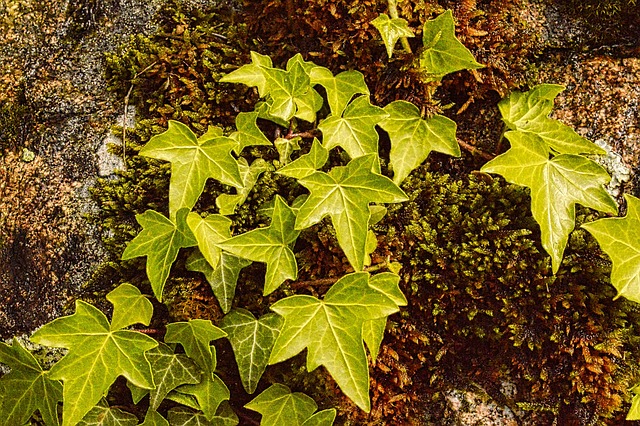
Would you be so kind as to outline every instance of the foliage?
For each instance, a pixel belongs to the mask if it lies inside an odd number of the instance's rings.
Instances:
[[[407,21],[401,18],[391,18],[386,14],[383,13],[371,22],[379,31],[383,39],[389,58],[391,58],[393,53],[394,48],[398,40],[402,37],[414,37],[414,33],[408,26]]]

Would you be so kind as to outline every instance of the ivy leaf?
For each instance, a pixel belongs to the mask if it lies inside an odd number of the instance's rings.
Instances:
[[[426,70],[433,80],[439,80],[447,74],[466,69],[476,69],[484,66],[478,63],[470,52],[455,36],[455,26],[451,10],[448,10],[443,13],[433,20],[426,21],[423,30],[423,41],[424,49],[420,56],[420,67]]]
[[[371,105],[368,96],[360,96],[352,101],[346,108],[342,116],[330,116],[319,124],[318,128],[322,131],[323,137],[323,145],[328,151],[337,146],[342,147],[352,159],[373,153],[378,154],[378,142],[379,136],[375,128],[378,123],[387,117],[387,113],[382,108]]]
[[[354,70],[344,71],[335,76],[325,67],[316,66],[310,70],[310,79],[312,85],[319,84],[325,88],[332,116],[341,117],[350,100],[357,94],[370,95],[369,90],[365,82],[363,74]]]
[[[146,296],[142,295],[139,289],[132,285],[125,283],[120,285],[107,295],[107,300],[112,303],[114,307],[111,324],[111,329],[114,330],[125,328],[134,322],[144,323],[147,319],[152,317],[153,311],[153,306],[149,301]]]
[[[132,414],[119,409],[110,407],[106,402],[102,401],[99,404],[92,408],[89,412],[77,425],[80,426],[131,426],[138,425],[138,420],[136,416]]]
[[[272,146],[271,142],[266,137],[258,127],[256,123],[259,113],[255,112],[242,112],[238,114],[235,120],[237,131],[232,133],[229,137],[237,142],[237,146],[233,149],[236,154],[240,154],[245,147],[250,146],[261,145]]]
[[[498,105],[504,121],[508,129],[533,133],[540,137],[557,153],[574,154],[606,154],[604,150],[588,140],[580,136],[570,127],[563,124],[559,121],[548,117],[553,107],[553,102],[556,96],[565,89],[563,85],[541,84],[526,92],[513,92],[506,98],[500,101]]]
[[[210,342],[226,336],[225,332],[214,325],[210,320],[194,319],[185,322],[177,322],[168,324],[166,328],[165,342],[170,343],[180,343],[183,347],[188,357],[195,361],[200,368],[210,375],[215,371],[216,365],[216,360],[215,349],[210,344]]]
[[[323,364],[345,394],[355,402],[359,407],[368,412],[371,408],[368,395],[369,383],[369,373],[366,354],[363,342],[363,326],[365,322],[385,317],[399,311],[399,305],[406,305],[406,301],[398,286],[399,278],[396,274],[385,273],[370,277],[369,273],[359,272],[344,276],[331,287],[322,301],[312,296],[300,295],[288,297],[277,302],[271,306],[272,310],[284,317],[284,324],[276,341],[269,361],[270,365],[294,357],[306,347],[307,351],[307,369],[311,371]]]
[[[212,177],[224,184],[237,187],[242,187],[242,181],[236,160],[231,156],[230,151],[237,146],[237,142],[230,138],[222,136],[214,136],[209,133],[200,138],[196,137],[189,127],[179,122],[170,120],[168,130],[151,138],[147,144],[140,150],[139,155],[171,162],[171,174],[169,194],[169,209],[171,217],[181,208],[192,208],[202,193],[207,179]]]
[[[72,315],[59,318],[45,325],[33,334],[31,341],[48,346],[66,348],[70,351],[50,369],[49,377],[54,380],[62,380],[64,385],[63,390],[64,403],[63,410],[63,426],[76,424],[95,406],[118,376],[122,375],[135,385],[149,390],[155,387],[149,362],[144,353],[159,345],[155,340],[139,332],[112,327],[103,313],[85,302],[76,300],[76,312]],[[120,326],[124,327],[137,323],[148,325],[152,315],[142,313],[134,316],[128,321],[120,320]],[[118,305],[120,299],[114,298],[114,310],[124,309]]]
[[[225,400],[220,406],[214,417],[210,421],[201,413],[193,411],[183,407],[177,407],[170,410],[168,414],[172,426],[234,426],[239,423],[239,419],[229,404]]]
[[[210,421],[214,418],[219,407],[222,402],[230,399],[230,392],[222,380],[216,374],[211,375],[205,375],[200,383],[192,385],[184,385],[177,388],[177,391],[188,395],[193,395],[196,399],[200,408],[203,412],[206,419]]]
[[[378,125],[389,134],[391,143],[390,160],[394,173],[394,182],[399,185],[409,174],[412,170],[418,167],[428,156],[431,150],[458,157],[462,154],[456,138],[456,123],[445,116],[436,115],[427,119],[423,119],[418,108],[410,102],[402,101],[394,101],[383,109],[389,116]]]
[[[383,317],[367,321],[363,325],[363,339],[369,350],[372,359],[375,363],[383,339],[387,321],[387,317]]]
[[[335,167],[328,173],[317,171],[299,181],[299,183],[308,188],[311,194],[300,208],[297,215],[295,229],[301,230],[321,221],[324,216],[330,215],[340,245],[349,261],[356,271],[362,270],[366,258],[367,236],[367,229],[370,216],[369,202],[393,203],[407,201],[408,199],[405,193],[386,177],[372,172],[377,156],[372,154],[351,160],[346,166]]]
[[[611,179],[606,171],[598,164],[584,157],[571,154],[562,154],[549,159],[549,147],[543,140],[530,133],[509,131],[505,135],[511,144],[511,149],[485,164],[480,171],[500,174],[508,181],[531,189],[531,209],[534,218],[540,226],[543,248],[551,255],[553,274],[558,271],[569,236],[575,225],[575,203],[608,213],[617,213],[617,204],[603,187]]]
[[[293,178],[300,179],[310,175],[325,164],[329,157],[329,153],[327,149],[324,148],[316,138],[314,138],[310,152],[301,156],[292,162],[277,170],[277,173]]]
[[[231,309],[236,287],[240,272],[243,268],[250,265],[251,261],[246,260],[225,252],[222,252],[216,269],[213,269],[200,252],[196,251],[187,259],[186,266],[189,270],[203,273],[220,305],[223,313],[228,313]]]
[[[383,13],[371,22],[380,33],[384,42],[389,58],[391,58],[393,53],[394,48],[398,40],[403,37],[409,38],[414,37],[414,32],[410,29],[406,20],[401,18],[396,18],[392,19],[387,15]]]
[[[627,203],[627,215],[622,218],[607,218],[601,219],[581,225],[595,237],[603,251],[611,258],[612,264],[611,282],[618,291],[617,297],[622,296],[630,300],[640,303],[640,199],[625,194],[625,199]],[[634,395],[634,402],[637,407],[636,399]]]
[[[169,422],[167,420],[154,410],[148,409],[143,423],[140,424],[140,426],[169,426]]]
[[[233,195],[227,194],[221,194],[216,199],[216,204],[221,215],[230,215],[234,214],[236,207],[244,202],[255,185],[259,177],[263,172],[272,170],[272,166],[261,158],[255,159],[249,167],[246,159],[240,158],[238,162],[241,177],[243,184],[243,188],[236,188],[237,194]]]
[[[219,264],[222,251],[218,248],[217,244],[231,237],[230,227],[233,222],[228,218],[221,215],[210,215],[205,218],[194,212],[190,212],[187,218],[187,223],[189,227],[196,239],[199,250],[211,267],[215,269]]]
[[[58,401],[62,401],[62,384],[49,378],[47,373],[29,351],[23,348],[21,344],[14,338],[11,346],[0,342],[0,363],[6,364],[11,370],[0,378],[0,417],[6,424],[25,425],[35,411],[39,411],[46,425],[59,426],[57,410]]]
[[[301,426],[329,426],[333,425],[336,415],[336,409],[326,409],[316,413],[305,421]]]
[[[267,84],[263,69],[266,68],[271,68],[273,65],[270,57],[253,51],[250,53],[252,63],[244,65],[238,69],[222,77],[219,81],[227,83],[240,83],[252,87],[257,87],[259,93],[261,97],[266,96],[266,92]]]
[[[303,139],[300,137],[296,137],[292,138],[278,138],[273,142],[279,154],[279,160],[280,164],[285,165],[291,161],[290,157],[294,151],[301,149],[298,143]]]
[[[186,384],[195,384],[200,382],[202,374],[197,365],[188,357],[182,354],[175,354],[167,345],[160,343],[157,347],[147,352],[146,356],[152,367],[155,389],[151,390],[149,403],[152,410],[156,410],[167,395],[171,391],[179,386]],[[135,399],[140,400],[142,395],[149,393],[145,390],[144,392],[138,392]],[[129,384],[130,388],[134,385]]]
[[[296,218],[293,211],[280,196],[276,195],[271,224],[266,228],[256,229],[234,237],[224,242],[219,245],[222,249],[242,258],[267,264],[264,291],[264,295],[268,295],[276,289],[287,279],[295,280],[297,276],[297,265],[294,254],[290,247],[296,240],[299,234],[294,228]]]
[[[295,116],[312,123],[315,119],[315,113],[319,110],[322,105],[322,99],[318,93],[311,87],[310,78],[302,63],[298,61],[289,61],[286,71],[275,68],[263,68],[264,75],[267,83],[266,88],[266,92],[271,99],[269,113],[274,116],[285,121],[289,121]]]
[[[329,416],[325,414],[322,418],[328,418],[332,412],[333,416],[330,423],[306,423],[312,418],[313,414],[317,409],[317,405],[313,399],[304,393],[299,392],[291,393],[290,389],[286,386],[281,384],[274,384],[244,406],[246,408],[262,414],[261,425],[276,426],[298,426],[314,424],[332,425],[336,414],[335,409],[322,411],[321,413],[329,413]]]
[[[176,259],[180,248],[196,246],[197,242],[187,225],[186,217],[190,210],[185,208],[177,211],[174,222],[161,214],[149,209],[145,213],[136,215],[136,219],[143,229],[127,246],[122,255],[122,260],[128,260],[136,257],[147,256],[146,271],[156,298],[161,302],[164,285],[169,275],[172,264]]]
[[[248,394],[253,394],[261,377],[265,370],[276,338],[282,325],[282,318],[275,314],[266,314],[258,320],[248,311],[244,309],[234,309],[222,319],[221,327],[228,335],[228,339],[232,346],[242,382],[244,388]]]

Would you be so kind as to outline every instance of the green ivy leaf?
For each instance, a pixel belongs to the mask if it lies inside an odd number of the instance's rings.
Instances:
[[[213,375],[205,375],[200,383],[192,385],[183,385],[176,389],[179,392],[189,395],[193,395],[196,399],[200,408],[203,412],[206,419],[210,421],[214,418],[221,403],[230,399],[230,392],[222,380],[215,374]]]
[[[165,342],[170,343],[180,343],[183,347],[187,356],[196,362],[196,364],[210,376],[215,371],[216,365],[216,360],[215,349],[210,344],[210,342],[226,336],[227,334],[222,330],[214,325],[210,320],[193,319],[186,322],[177,322],[168,324],[166,328]]]
[[[239,420],[237,416],[233,411],[229,403],[225,401],[220,406],[214,417],[210,421],[201,413],[193,411],[183,407],[177,407],[170,410],[168,414],[172,426],[234,426],[238,424]]]
[[[456,138],[456,123],[444,116],[436,115],[427,119],[423,119],[418,108],[411,103],[404,101],[394,101],[383,109],[389,116],[378,125],[388,133],[391,143],[390,160],[394,173],[394,182],[399,185],[409,174],[413,170],[425,161],[431,151],[435,151],[458,157],[462,154]]]
[[[138,425],[138,420],[136,416],[132,414],[119,409],[110,407],[103,399],[99,404],[92,408],[89,412],[77,425],[80,426],[131,426]]]
[[[244,267],[249,266],[252,262],[238,257],[228,253],[222,252],[216,269],[213,269],[200,252],[196,251],[187,259],[186,268],[189,270],[203,273],[220,305],[223,313],[228,313],[231,309],[236,287],[240,272]]]
[[[291,161],[290,158],[294,151],[301,149],[299,143],[303,139],[300,137],[296,137],[292,138],[278,138],[273,142],[279,154],[279,160],[280,164],[285,165]]]
[[[63,390],[64,403],[63,410],[63,426],[76,424],[95,406],[118,376],[122,375],[134,385],[151,390],[155,387],[149,362],[144,353],[159,345],[155,340],[139,332],[113,328],[100,310],[78,299],[76,303],[76,312],[72,315],[59,318],[45,325],[33,334],[31,341],[48,346],[66,348],[70,351],[50,369],[49,377],[54,380],[62,380],[64,385]],[[128,322],[121,318],[120,325],[124,327],[137,323],[148,325],[152,315],[141,314],[133,316]],[[113,303],[120,303],[120,298],[115,298]],[[124,309],[115,304],[113,309]]]
[[[267,83],[266,88],[267,95],[271,98],[269,114],[285,121],[289,121],[295,116],[312,123],[315,119],[315,113],[322,107],[322,97],[311,87],[309,74],[305,70],[305,66],[299,61],[290,61],[287,65],[287,71],[275,68],[263,68],[264,75]]]
[[[327,149],[324,148],[316,138],[314,138],[310,152],[301,156],[292,162],[277,170],[277,173],[290,177],[298,179],[301,179],[308,176],[323,166],[327,161],[329,157],[329,153]]]
[[[548,117],[553,107],[553,102],[556,96],[565,89],[563,85],[543,84],[535,87],[527,92],[513,92],[506,98],[500,101],[498,105],[500,111],[508,129],[537,134],[555,153],[576,154],[606,154],[604,150],[588,140],[580,136],[570,127],[563,124],[559,121]]]
[[[325,67],[316,66],[310,70],[310,79],[312,85],[319,84],[325,88],[330,109],[332,116],[341,117],[347,105],[354,95],[358,94],[362,94],[368,97],[370,93],[364,79],[364,75],[357,71],[351,70],[342,72],[335,76]]]
[[[258,127],[256,123],[259,113],[255,112],[242,112],[238,114],[235,120],[237,131],[232,133],[229,137],[237,142],[237,146],[233,149],[236,154],[240,154],[245,147],[249,146],[262,145],[270,146],[273,144],[266,137]]]
[[[202,193],[207,179],[213,178],[225,184],[241,188],[243,184],[237,162],[229,153],[237,146],[237,142],[230,138],[209,133],[200,138],[196,138],[195,134],[185,125],[179,122],[170,120],[168,130],[151,138],[147,144],[140,150],[139,155],[171,162],[171,174],[169,194],[169,209],[171,218],[181,208],[192,208]]]
[[[575,203],[608,213],[617,213],[617,204],[603,187],[611,179],[606,171],[598,164],[584,157],[571,154],[562,154],[549,159],[549,147],[542,139],[530,133],[509,131],[505,135],[512,145],[508,151],[485,164],[480,171],[501,174],[507,181],[531,188],[531,208],[533,216],[540,226],[542,245],[552,258],[552,269],[554,274],[558,271],[569,236],[575,225]]]
[[[169,422],[167,420],[154,410],[148,409],[143,423],[140,424],[140,426],[169,426]]]
[[[336,409],[326,409],[316,413],[305,421],[301,426],[329,426],[333,425],[336,415]]]
[[[153,306],[149,301],[145,295],[142,295],[139,289],[132,285],[125,283],[120,285],[107,295],[107,300],[112,303],[114,307],[111,324],[111,329],[116,330],[124,328],[133,323],[144,323],[147,319],[152,317],[153,311]]]
[[[284,317],[284,324],[274,346],[269,363],[274,364],[290,358],[307,348],[307,368],[310,372],[320,365],[324,365],[345,394],[355,402],[359,407],[368,412],[371,408],[368,395],[369,383],[369,371],[363,341],[363,326],[365,322],[385,317],[399,311],[399,305],[406,305],[406,300],[398,287],[399,277],[393,274],[385,273],[370,277],[369,273],[359,272],[345,276],[333,285],[322,300],[310,296],[302,295],[291,296],[277,302],[271,306],[272,310]]]
[[[259,177],[263,172],[272,170],[274,168],[263,159],[259,158],[253,161],[249,167],[246,159],[240,158],[238,162],[241,177],[243,184],[243,188],[236,188],[237,194],[233,195],[227,194],[221,194],[216,199],[216,204],[221,215],[230,215],[234,214],[236,207],[244,202],[255,185]]]
[[[205,218],[194,212],[190,212],[187,218],[187,223],[189,227],[196,239],[199,251],[213,269],[217,268],[220,261],[222,251],[217,244],[231,237],[230,229],[232,222],[229,218],[221,215],[210,215]]]
[[[601,219],[581,225],[595,237],[603,251],[611,258],[612,264],[611,282],[618,291],[617,297],[622,296],[630,300],[640,303],[640,200],[630,195],[624,195],[627,203],[627,215],[622,218],[607,218]],[[634,395],[634,403],[636,398]]]
[[[394,48],[398,40],[403,37],[410,38],[415,36],[405,19],[399,18],[392,19],[387,15],[383,13],[371,22],[380,33],[384,42],[389,58],[391,58],[393,53]]]
[[[58,401],[62,401],[62,384],[49,378],[47,373],[29,351],[23,348],[21,344],[14,338],[11,347],[0,341],[0,363],[5,364],[12,370],[0,378],[0,417],[6,425],[20,425],[27,424],[28,420],[36,410],[40,412],[45,424],[49,426],[59,426],[57,410]]]
[[[476,69],[484,66],[478,63],[470,52],[455,36],[455,25],[451,10],[448,10],[433,20],[426,21],[423,28],[423,42],[424,48],[420,56],[420,67],[425,70],[430,76],[432,80],[439,80],[447,74],[466,69]]]
[[[308,188],[311,194],[300,208],[297,215],[295,229],[301,230],[321,221],[324,216],[330,215],[340,245],[349,261],[356,271],[362,270],[366,259],[367,231],[370,215],[369,204],[373,202],[392,203],[407,201],[408,199],[405,193],[386,177],[372,172],[377,156],[372,154],[351,160],[347,166],[335,167],[328,173],[317,171],[299,181],[299,183]]]
[[[634,392],[633,397],[629,411],[627,415],[626,419],[631,421],[636,420],[640,420],[640,394],[636,392],[640,390],[637,385],[630,391]]]
[[[386,327],[387,317],[383,317],[367,321],[363,325],[363,339],[370,353],[372,359],[375,363],[383,339]]]
[[[234,237],[218,245],[223,249],[235,255],[249,260],[266,263],[267,267],[264,288],[264,295],[268,295],[276,289],[287,279],[295,280],[297,276],[297,265],[291,246],[297,239],[299,231],[294,230],[295,216],[293,211],[280,196],[276,196],[274,209],[270,226],[266,228],[256,229]]]
[[[313,414],[317,409],[317,405],[313,399],[304,393],[299,392],[291,393],[290,389],[286,386],[281,384],[273,384],[251,401],[245,405],[246,408],[262,414],[261,425],[276,426],[298,426],[314,424],[332,425],[336,413],[334,409],[326,410],[320,413],[329,413],[322,416],[325,419],[333,414],[330,423],[306,423],[312,418]]]
[[[228,335],[228,339],[232,346],[242,382],[244,388],[248,394],[253,394],[261,377],[265,370],[276,338],[282,325],[282,318],[275,314],[268,314],[263,316],[258,320],[248,311],[244,309],[234,309],[222,319],[221,327]]]
[[[378,142],[379,136],[375,128],[378,123],[387,117],[387,113],[382,108],[371,105],[368,96],[360,96],[352,101],[346,108],[342,116],[331,116],[321,122],[318,127],[322,131],[323,137],[323,145],[328,151],[337,146],[342,147],[352,159],[373,153],[378,154]]]
[[[238,69],[222,77],[219,81],[227,83],[240,83],[252,87],[257,87],[260,95],[262,97],[266,96],[267,84],[263,69],[266,68],[271,68],[273,65],[270,57],[251,51],[251,59],[252,63],[244,65]]]
[[[187,225],[186,218],[189,210],[185,208],[177,211],[174,222],[161,214],[149,209],[145,213],[136,215],[136,219],[143,229],[127,246],[122,255],[123,261],[142,256],[147,256],[146,271],[156,298],[161,302],[164,285],[169,275],[172,264],[176,259],[180,248],[196,246],[197,242]]]

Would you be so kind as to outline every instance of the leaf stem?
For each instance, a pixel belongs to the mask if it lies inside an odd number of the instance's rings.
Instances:
[[[458,138],[458,142],[461,147],[466,150],[473,154],[477,155],[487,160],[492,160],[496,156],[491,154],[483,152],[474,146]]]
[[[388,4],[389,14],[392,20],[393,19],[398,19],[399,17],[396,0],[388,0]],[[401,37],[400,40],[403,47],[406,52],[411,54],[412,52],[411,48],[408,41],[407,37]]]

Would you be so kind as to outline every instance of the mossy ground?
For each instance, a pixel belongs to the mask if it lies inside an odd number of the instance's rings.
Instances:
[[[390,319],[380,356],[371,371],[373,410],[369,415],[355,408],[321,369],[308,374],[301,355],[286,367],[269,367],[259,390],[278,380],[313,396],[321,407],[338,406],[340,424],[443,424],[448,389],[478,388],[531,424],[621,424],[630,399],[628,388],[638,380],[637,308],[623,300],[611,301],[616,294],[607,277],[611,267],[592,239],[583,231],[574,232],[560,271],[553,277],[547,256],[539,245],[538,229],[530,214],[527,191],[476,172],[483,159],[467,153],[458,160],[432,154],[429,164],[416,170],[403,185],[412,200],[393,207],[376,229],[380,242],[373,263],[390,259],[402,263],[402,286],[410,305]],[[147,289],[143,260],[118,261],[125,245],[139,231],[134,216],[150,208],[166,213],[169,173],[168,165],[138,157],[135,153],[153,135],[164,130],[168,119],[179,120],[201,133],[209,123],[230,127],[237,112],[251,110],[258,97],[252,89],[216,82],[221,75],[248,61],[250,49],[271,55],[277,65],[296,53],[333,70],[358,69],[364,72],[375,103],[382,105],[399,98],[411,101],[428,111],[442,111],[442,105],[454,104],[443,112],[452,115],[458,109],[459,136],[488,152],[496,151],[501,129],[495,106],[498,98],[526,81],[540,47],[538,37],[510,12],[516,1],[492,2],[460,1],[427,2],[410,0],[399,2],[401,13],[418,32],[411,46],[418,51],[421,23],[448,7],[454,9],[459,37],[487,67],[473,74],[461,73],[445,78],[434,99],[434,83],[425,83],[411,68],[413,56],[400,54],[390,63],[370,21],[387,7],[384,1],[291,0],[280,2],[248,2],[242,11],[232,9],[207,12],[181,9],[178,3],[171,3],[162,11],[160,31],[152,37],[138,36],[107,60],[110,85],[115,95],[137,107],[140,117],[134,132],[127,132],[126,169],[115,178],[100,181],[93,192],[102,209],[97,219],[104,229],[105,242],[114,259],[96,277],[93,288],[108,289],[125,280]],[[262,316],[273,301],[295,292],[323,295],[327,280],[344,274],[349,268],[330,227],[324,222],[302,233],[296,247],[300,276],[297,283],[287,283],[269,297],[261,297],[263,266],[255,264],[242,271],[234,303]],[[223,316],[204,278],[183,268],[186,255],[181,255],[166,286],[166,309],[161,307],[154,326],[161,328],[166,321],[201,317],[216,322]],[[291,202],[302,189],[271,173],[264,173],[234,220],[235,233],[265,225],[267,220],[256,211],[277,192]],[[249,419],[256,419],[240,407],[250,399],[238,384],[230,348],[222,343],[219,348],[220,374],[232,390],[232,404]],[[211,212],[214,199],[224,188],[210,183],[196,209]],[[501,383],[515,384],[515,395],[504,395]],[[256,149],[251,155],[270,159],[270,152]],[[578,221],[594,219],[593,212],[582,211]]]

